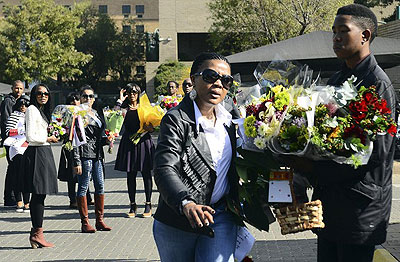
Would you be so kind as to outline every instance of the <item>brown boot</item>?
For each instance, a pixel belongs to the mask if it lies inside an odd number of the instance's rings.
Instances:
[[[96,230],[89,224],[88,215],[87,201],[86,196],[82,196],[84,197],[77,197],[77,203],[82,225],[81,228],[82,233],[95,233]]]
[[[33,249],[45,247],[54,247],[54,244],[51,243],[46,241],[44,238],[43,232],[43,228],[32,228],[30,234],[30,238],[29,238],[31,245]]]
[[[95,194],[95,208],[96,222],[95,226],[98,231],[111,231],[111,228],[106,225],[103,220],[104,214],[104,194]]]

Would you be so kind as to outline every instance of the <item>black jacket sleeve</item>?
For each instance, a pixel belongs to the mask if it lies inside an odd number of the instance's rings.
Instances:
[[[160,133],[155,154],[155,160],[154,177],[161,197],[175,212],[179,214],[182,200],[187,199],[193,199],[186,185],[182,181],[179,175],[181,168],[181,158],[183,151],[183,147],[186,137],[184,128],[182,124],[182,120],[179,117],[179,112],[175,110],[169,112],[163,117],[160,128]]]

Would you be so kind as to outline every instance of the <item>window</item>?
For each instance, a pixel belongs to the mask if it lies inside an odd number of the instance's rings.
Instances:
[[[136,66],[136,70],[137,74],[144,74],[145,72],[144,66]]]
[[[131,26],[129,25],[123,25],[122,30],[123,33],[131,33]]]
[[[142,14],[138,14],[137,17],[138,18],[143,18],[143,15]]]
[[[122,14],[130,14],[131,12],[131,5],[122,5]]]
[[[99,5],[99,13],[107,14],[108,13],[107,6],[108,5]]]
[[[136,5],[136,14],[144,14],[144,5]]]
[[[144,25],[136,25],[136,33],[144,33]]]

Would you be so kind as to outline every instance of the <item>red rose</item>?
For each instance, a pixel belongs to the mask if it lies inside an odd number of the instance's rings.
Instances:
[[[366,102],[363,100],[359,102],[358,101],[354,102],[352,102],[349,104],[349,108],[353,113],[366,112],[368,111],[368,108]]]
[[[363,131],[359,126],[353,125],[352,126],[345,129],[344,132],[344,136],[342,136],[346,139],[351,137],[360,138],[362,144],[365,145],[366,139],[365,135],[364,135]]]
[[[359,122],[364,119],[365,119],[367,115],[364,113],[359,113],[352,115],[353,119],[354,119],[358,122]]]
[[[388,130],[387,132],[392,136],[395,136],[397,132],[397,129],[395,125],[391,125]]]

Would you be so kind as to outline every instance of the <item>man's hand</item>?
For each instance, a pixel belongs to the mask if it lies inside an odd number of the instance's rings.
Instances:
[[[192,227],[192,228],[203,227],[204,225],[208,226],[210,223],[214,223],[214,222],[212,214],[215,214],[215,212],[211,207],[203,205],[198,205],[192,202],[187,204],[183,207],[183,212],[184,214],[188,219]]]
[[[75,166],[77,167],[73,167],[73,173],[77,175],[81,175],[82,173],[82,167],[80,166]]]

